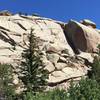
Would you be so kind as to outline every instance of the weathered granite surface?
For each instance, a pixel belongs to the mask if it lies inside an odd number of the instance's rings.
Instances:
[[[33,34],[34,32],[35,36],[40,38],[39,48],[43,53],[43,57],[42,59],[45,65],[45,68],[50,72],[48,82],[49,88],[57,86],[63,87],[67,87],[67,82],[71,79],[78,79],[82,76],[86,75],[89,69],[88,65],[86,65],[85,61],[87,61],[90,63],[94,62],[93,61],[93,53],[97,50],[96,46],[100,43],[100,36],[99,32],[97,32],[95,28],[90,28],[76,21],[70,21],[68,24],[50,19],[36,16],[28,16],[16,14],[17,15],[7,15],[7,16],[2,14],[0,17],[0,63],[8,63],[13,65],[14,66],[19,66],[22,59],[22,54],[23,50],[27,49],[28,43],[28,36],[30,33],[31,29],[34,29]],[[79,50],[77,54],[75,50]],[[15,84],[17,78],[13,78],[15,79]]]

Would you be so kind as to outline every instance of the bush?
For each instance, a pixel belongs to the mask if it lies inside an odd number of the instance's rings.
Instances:
[[[88,79],[82,79],[82,80],[78,82],[80,83],[75,85],[72,83],[68,91],[69,96],[69,100],[100,100],[100,87],[96,80],[92,80],[87,78]]]
[[[24,96],[23,100],[68,100],[67,97],[66,91],[57,89],[56,90],[48,91],[49,92],[38,93],[35,95],[34,95],[30,92],[26,93],[28,94]]]
[[[12,75],[13,71],[12,70],[12,66],[10,65],[4,64],[0,64],[0,100],[1,100],[1,98],[4,100],[14,100],[15,96],[15,88],[13,84],[12,85],[12,80],[13,76]]]
[[[27,92],[21,97],[23,98],[17,100],[100,100],[100,87],[96,80],[92,80],[87,78],[88,79],[83,79],[79,81],[79,84],[73,84],[73,82],[72,82],[70,87],[69,87],[68,91],[56,89],[51,91],[44,92],[40,92],[35,94],[32,93],[34,92],[29,91],[31,92]]]

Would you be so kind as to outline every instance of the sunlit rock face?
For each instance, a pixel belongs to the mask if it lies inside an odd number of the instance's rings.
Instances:
[[[31,29],[33,29],[33,33],[36,37],[40,39],[39,46],[39,48],[43,54],[41,58],[44,64],[46,69],[49,71],[48,88],[58,87],[65,88],[65,90],[68,86],[68,83],[70,79],[79,80],[81,76],[85,76],[86,75],[88,70],[89,70],[88,65],[86,65],[85,61],[87,61],[90,63],[94,62],[93,61],[93,57],[90,55],[96,50],[97,50],[96,46],[100,43],[99,38],[100,40],[100,36],[96,29],[90,28],[78,22],[74,21],[69,22],[68,24],[50,19],[37,16],[28,16],[16,14],[17,15],[11,15],[1,14],[0,19],[0,63],[5,63],[12,64],[16,69],[17,71],[17,66],[21,66],[20,65],[21,60],[23,60],[22,56],[23,50],[27,49],[29,41],[28,40],[28,36],[30,35]],[[77,54],[75,50],[76,48],[79,52]]]

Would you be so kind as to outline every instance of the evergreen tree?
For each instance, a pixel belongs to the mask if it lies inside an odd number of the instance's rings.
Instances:
[[[48,72],[47,70],[44,70],[44,66],[45,67],[42,62],[41,57],[41,51],[39,50],[38,41],[39,43],[39,38],[35,37],[33,31],[33,30],[32,28],[29,36],[29,46],[27,50],[26,49],[22,55],[23,59],[25,59],[25,61],[22,61],[22,62],[21,66],[22,64],[21,70],[22,76],[19,77],[22,81],[27,89],[27,92],[33,92],[31,93],[39,92],[44,90],[47,84]]]
[[[94,61],[92,65],[92,68],[88,75],[89,75],[89,78],[95,79],[100,85],[100,45],[98,46],[99,50],[97,54],[99,56],[95,56]]]

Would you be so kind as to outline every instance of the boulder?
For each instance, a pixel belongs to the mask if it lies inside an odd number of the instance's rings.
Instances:
[[[66,63],[56,63],[56,66],[55,64],[56,69],[60,70],[61,69],[66,67],[67,66]]]
[[[76,21],[72,20],[70,20],[68,24],[65,25],[65,33],[72,46],[72,49],[73,47],[75,51],[76,50],[86,52],[92,53],[93,52],[97,52],[98,50],[97,46],[98,46],[99,43],[100,45],[100,34],[94,29],[86,26]]]
[[[90,53],[82,52],[78,55],[77,56],[87,60],[89,63],[93,63],[94,59]]]
[[[12,15],[11,12],[10,12],[6,10],[0,12],[0,16],[11,16]]]
[[[44,63],[45,67],[45,69],[49,71],[49,72],[53,72],[55,69],[54,65],[49,61],[47,59]]]
[[[79,22],[82,24],[93,28],[96,28],[96,24],[90,20],[86,19],[83,20]]]

